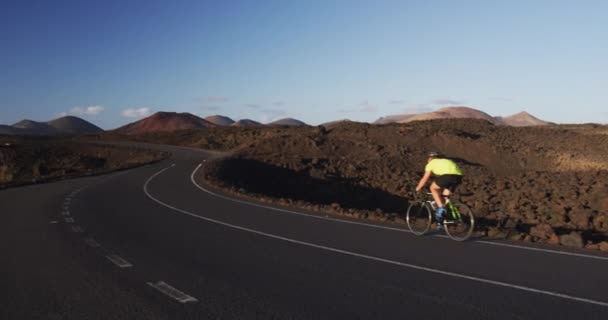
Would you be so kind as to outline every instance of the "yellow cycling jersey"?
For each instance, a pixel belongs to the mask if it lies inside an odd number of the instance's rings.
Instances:
[[[431,171],[434,175],[438,176],[445,175],[462,175],[462,171],[458,165],[454,161],[447,159],[433,159],[425,166],[425,171]]]

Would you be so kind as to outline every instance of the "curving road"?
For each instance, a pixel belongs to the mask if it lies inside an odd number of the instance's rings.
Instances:
[[[114,174],[11,189],[0,191],[0,295],[0,319],[408,319],[606,319],[608,315],[608,256],[594,253],[495,241],[474,241],[458,243],[441,236],[415,237],[400,227],[268,207],[231,198],[202,184],[199,167],[212,153],[166,146],[154,146],[173,152],[173,157],[157,164]]]

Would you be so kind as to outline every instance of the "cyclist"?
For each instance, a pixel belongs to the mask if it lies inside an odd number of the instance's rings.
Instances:
[[[436,227],[439,231],[441,228],[441,224],[445,210],[445,204],[441,195],[442,192],[444,196],[449,196],[462,181],[462,171],[458,165],[453,161],[436,152],[430,152],[428,155],[428,159],[425,168],[425,174],[420,180],[416,188],[416,192],[420,192],[432,175],[436,178],[430,186],[430,190],[438,208],[436,211],[436,216],[438,223]]]

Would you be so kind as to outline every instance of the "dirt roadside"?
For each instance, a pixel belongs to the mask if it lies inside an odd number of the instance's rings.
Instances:
[[[106,145],[88,142],[82,138],[10,137],[0,137],[0,188],[12,187],[27,184],[46,182],[54,180],[101,174],[130,168],[158,161],[168,157],[167,153],[151,150],[120,146]]]

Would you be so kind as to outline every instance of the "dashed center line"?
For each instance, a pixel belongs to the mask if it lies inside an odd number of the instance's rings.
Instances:
[[[68,211],[63,211],[62,214],[66,216],[69,216],[70,214],[70,212]]]
[[[78,233],[82,233],[85,231],[79,226],[72,226],[72,228],[71,228],[73,232]]]
[[[148,285],[156,289],[162,293],[172,298],[181,303],[194,303],[199,301],[195,298],[177,289],[162,281],[160,281],[155,283],[147,282]]]
[[[91,238],[86,238],[84,240],[86,244],[93,248],[98,248],[102,246],[95,240],[96,239]]]
[[[106,258],[116,265],[117,266],[121,268],[125,268],[132,267],[133,265],[120,256],[116,255],[112,254],[114,255],[106,255]]]
[[[68,217],[64,218],[65,222],[68,223],[74,223],[75,221],[74,219],[70,217]]]

